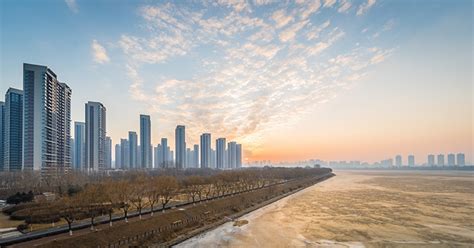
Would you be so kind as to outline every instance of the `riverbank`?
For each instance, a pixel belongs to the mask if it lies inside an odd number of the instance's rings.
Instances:
[[[244,209],[244,210],[229,216],[219,221],[213,223],[191,231],[170,241],[163,244],[156,244],[151,247],[169,247],[174,246],[187,240],[194,237],[212,230],[226,223],[234,225],[236,219],[263,208],[271,204],[281,200],[285,198],[296,194],[299,192],[307,190],[307,189],[332,177],[336,175],[331,174],[326,177],[320,179],[313,184],[306,187],[299,188],[260,203],[248,208]],[[242,226],[246,224],[241,225],[236,226]]]
[[[203,227],[207,227],[215,223],[229,218],[231,216],[247,209],[258,206],[258,204],[293,191],[297,189],[304,188],[314,184],[327,177],[333,175],[329,169],[322,170],[322,171],[289,180],[266,185],[262,184],[258,187],[237,192],[214,197],[195,204],[187,204],[184,206],[179,206],[164,213],[157,213],[152,217],[142,220],[130,223],[120,222],[111,227],[102,228],[99,230],[71,237],[63,237],[60,239],[50,237],[38,247],[110,247],[133,246],[147,246],[158,244],[161,246],[178,238],[182,238],[185,234]],[[290,178],[295,176],[290,175]]]
[[[474,218],[472,214],[474,210],[474,174],[462,172],[449,173],[443,172],[406,173],[371,171],[336,171],[337,176],[330,180],[320,183],[237,219],[248,221],[248,224],[239,227],[228,223],[176,245],[180,248],[217,247],[359,247],[444,247],[448,246],[469,247],[474,241]]]

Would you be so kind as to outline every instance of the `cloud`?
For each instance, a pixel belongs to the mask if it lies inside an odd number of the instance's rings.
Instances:
[[[360,5],[358,9],[356,15],[357,13],[357,17],[358,16],[365,14],[376,2],[376,0],[366,0],[368,1]]]
[[[76,0],[65,0],[65,2],[70,10],[75,13],[78,13],[79,11],[78,4],[77,6]]]
[[[330,10],[321,7],[320,1],[303,1],[281,8],[285,3],[276,3],[264,2],[221,1],[209,3],[222,14],[217,15],[204,4],[191,7],[176,2],[141,6],[138,12],[142,20],[138,32],[123,33],[116,42],[127,61],[124,70],[130,80],[129,91],[132,99],[146,105],[153,117],[160,120],[160,128],[171,131],[160,135],[172,137],[174,125],[185,124],[190,143],[197,142],[200,132],[211,132],[214,137],[223,136],[243,142],[247,149],[257,149],[264,134],[275,127],[289,125],[303,116],[308,110],[337,96],[341,91],[349,89],[369,72],[372,66],[383,61],[391,55],[391,50],[375,47],[374,41],[359,41],[337,46],[338,42],[346,41],[344,27],[327,20],[321,23],[312,23],[310,16],[319,11]],[[184,60],[196,63],[196,67],[191,66],[191,75],[167,72],[156,74],[163,68],[177,67],[175,60]],[[255,8],[268,7],[277,10],[264,15],[258,14]],[[347,12],[351,6],[349,2],[343,1],[337,7]],[[337,6],[331,1],[324,1],[323,7]]]
[[[276,0],[254,0],[253,3],[258,6],[266,5],[276,2]]]
[[[384,25],[382,29],[382,31],[388,31],[392,29],[396,24],[395,20],[391,19],[387,21]]]
[[[316,27],[311,28],[307,33],[306,36],[308,40],[313,40],[319,38],[320,33],[330,25],[330,21],[329,20]]]
[[[91,46],[93,58],[96,63],[102,64],[106,63],[110,61],[109,57],[108,57],[106,49],[96,40],[94,39],[92,42]]]
[[[324,7],[328,7],[328,8],[333,6],[336,2],[336,0],[324,0],[324,4],[323,5]]]
[[[287,42],[293,40],[298,32],[300,30],[310,21],[304,20],[306,21],[301,21],[297,23],[294,24],[288,28],[279,33],[279,37],[282,42]]]
[[[277,10],[279,11],[275,11],[272,15],[272,19],[275,21],[276,25],[276,28],[280,28],[285,26],[293,20],[293,18],[292,16],[288,16],[285,14],[285,10]]]
[[[349,1],[350,0],[342,0],[338,9],[338,12],[341,13],[347,13],[349,9],[350,9],[352,5]]]

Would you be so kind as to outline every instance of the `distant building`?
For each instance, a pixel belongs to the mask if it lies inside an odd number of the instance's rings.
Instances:
[[[162,163],[163,163],[163,160],[162,153],[163,155],[162,148],[161,144],[159,144],[155,147],[154,148],[154,168],[160,168]]]
[[[459,153],[456,155],[457,165],[459,166],[463,166],[467,165],[465,163],[465,155],[463,153]]]
[[[142,168],[152,168],[152,164],[151,143],[151,123],[150,116],[148,115],[140,115],[140,138],[141,160],[141,164]]]
[[[228,143],[227,150],[227,168],[231,169],[236,168],[237,160],[236,146],[236,142],[234,141],[232,141]]]
[[[115,147],[115,157],[114,168],[117,169],[121,168],[121,163],[122,165],[121,158],[121,146],[120,144],[116,144]]]
[[[121,168],[124,169],[130,169],[130,147],[128,139],[121,139],[121,163],[122,161]]]
[[[95,171],[102,170],[106,168],[106,152],[105,148],[106,132],[106,109],[102,103],[89,101],[85,105],[85,167],[87,171]]]
[[[167,142],[167,138],[162,138],[161,141],[162,152],[162,156],[163,160],[161,165],[160,163],[160,167],[165,168],[167,168],[171,166],[171,161],[173,156],[171,155],[169,146],[168,146]]]
[[[3,171],[4,169],[4,135],[5,137],[4,130],[4,109],[5,105],[3,101],[0,101],[0,171]]]
[[[431,155],[428,155],[427,162],[428,166],[435,166],[435,156],[433,154],[429,154]]]
[[[415,156],[413,155],[409,155],[408,158],[408,166],[413,167],[415,166]]]
[[[186,168],[192,168],[193,166],[193,157],[192,150],[190,148],[186,148]]]
[[[71,167],[70,152],[70,143],[71,97],[72,91],[67,85],[58,81],[57,76],[52,70],[45,66],[29,64],[24,63],[23,66],[23,89],[24,93],[23,114],[23,169],[28,170],[40,170],[43,176],[57,176],[69,171]]]
[[[6,171],[22,171],[23,133],[23,91],[9,87],[5,95],[5,102],[3,116],[3,169]]]
[[[204,133],[200,136],[201,156],[201,168],[211,168],[211,134],[209,133]]]
[[[176,157],[175,161],[176,167],[177,169],[181,169],[185,168],[186,160],[186,149],[185,126],[183,125],[178,125],[175,130],[175,153]]]
[[[138,152],[137,133],[133,131],[129,131],[128,135],[129,153],[129,169],[135,169],[137,168],[138,158],[137,159]]]
[[[105,168],[110,169],[112,168],[112,141],[110,137],[106,136],[105,141]]]
[[[401,167],[402,165],[402,157],[401,155],[397,155],[395,158],[395,166],[397,167]]]
[[[73,166],[75,159],[75,142],[73,138],[70,138],[70,152],[71,164],[71,168],[74,169],[74,164]]]
[[[75,122],[74,125],[74,140],[75,144],[74,147],[75,151],[74,153],[75,155],[73,163],[73,168],[76,169],[80,170],[81,169],[85,169],[85,123],[83,122]]]
[[[455,166],[455,155],[453,154],[448,154],[447,156],[447,160],[448,166]]]
[[[194,161],[193,167],[195,168],[199,168],[199,146],[198,144],[194,144],[193,149],[193,163]]]
[[[437,157],[437,165],[441,167],[445,165],[444,156],[443,154],[439,154]]]
[[[222,169],[226,168],[227,163],[226,158],[226,139],[224,138],[218,138],[216,141],[216,168],[218,169]]]
[[[210,164],[210,168],[215,169],[216,169],[216,152],[215,150],[211,148]]]
[[[242,166],[242,146],[241,144],[237,144],[236,147],[236,168],[241,168]]]

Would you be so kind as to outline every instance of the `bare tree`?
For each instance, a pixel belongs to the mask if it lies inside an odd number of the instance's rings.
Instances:
[[[151,212],[150,210],[151,216],[153,216],[154,212],[154,207],[160,200],[160,192],[159,188],[160,186],[158,180],[155,180],[153,177],[146,182],[146,190],[145,190],[148,202],[149,206],[150,204]]]
[[[137,210],[139,214],[139,218],[142,219],[142,209],[144,208],[146,201],[145,202],[146,191],[145,193],[146,186],[146,179],[144,175],[140,174],[132,181],[130,185],[131,187],[131,202],[135,207]]]
[[[178,183],[175,177],[169,176],[160,176],[156,178],[156,183],[158,187],[158,191],[160,196],[160,200],[162,205],[162,211],[165,212],[165,208],[166,206],[175,195],[178,189]]]
[[[76,220],[76,218],[80,216],[82,210],[79,201],[77,197],[65,197],[58,201],[54,207],[59,209],[59,216],[65,220],[67,222],[69,230],[69,235],[73,235],[72,227],[72,223]]]

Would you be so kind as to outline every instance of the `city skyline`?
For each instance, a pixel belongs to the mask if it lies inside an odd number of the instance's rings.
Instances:
[[[248,160],[295,161],[317,157],[329,160],[350,160],[379,161],[395,152],[423,157],[432,151],[445,154],[462,152],[466,154],[466,161],[472,162],[472,98],[470,44],[466,38],[471,32],[469,1],[457,1],[449,5],[439,5],[440,1],[425,2],[423,18],[416,14],[417,2],[354,1],[346,5],[344,1],[311,1],[303,3],[250,3],[238,5],[211,3],[207,7],[202,4],[126,2],[112,6],[106,2],[91,3],[79,1],[30,2],[21,6],[9,1],[1,2],[3,23],[12,24],[2,26],[2,37],[1,92],[6,92],[9,87],[22,89],[22,62],[49,65],[72,89],[71,120],[85,122],[82,106],[89,101],[97,101],[115,108],[107,110],[108,120],[107,134],[115,145],[130,130],[141,130],[136,117],[143,113],[151,116],[151,143],[155,147],[163,136],[169,138],[169,147],[174,147],[174,126],[185,125],[188,145],[199,144],[199,135],[205,132],[242,143]],[[166,33],[173,29],[161,17],[171,19],[182,33]],[[43,37],[41,41],[28,39],[25,34]],[[64,36],[60,44],[52,37]],[[57,15],[44,15],[53,9]],[[158,44],[169,45],[166,50]],[[245,68],[249,75],[241,75]]]

